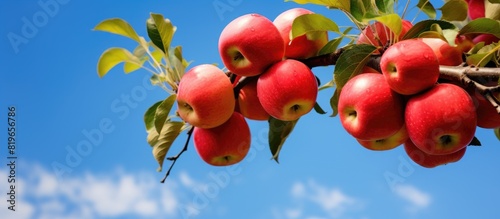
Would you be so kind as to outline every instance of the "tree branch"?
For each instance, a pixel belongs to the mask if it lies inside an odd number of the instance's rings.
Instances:
[[[467,87],[471,87],[476,89],[489,101],[500,115],[500,100],[495,97],[495,93],[500,91],[500,86],[497,82],[500,76],[500,68],[484,68],[464,67],[440,66],[440,78],[448,80],[460,82],[462,84]],[[492,81],[496,82],[495,85],[484,85]],[[482,83],[478,82],[478,80],[482,80]]]
[[[302,59],[298,60],[305,64],[310,68],[312,68],[320,66],[326,66],[335,65],[337,60],[340,56],[345,50],[344,48],[340,48],[335,51],[335,52],[318,56],[313,57],[306,59]]]
[[[490,86],[484,85],[488,82],[500,80],[500,68],[479,67],[463,66],[440,66],[440,79],[443,79],[451,81],[458,82],[466,87],[475,87],[493,105],[500,114],[500,100],[495,97],[495,93],[500,91],[500,85]],[[335,52],[317,56],[306,59],[299,59],[297,60],[305,64],[310,68],[335,65],[339,57],[346,50],[343,48],[338,48]],[[381,71],[380,63],[381,55],[372,55],[372,56],[366,65],[378,71]],[[239,92],[253,77],[244,77],[238,82],[234,88],[234,92],[235,98],[238,98]]]
[[[194,125],[193,127],[191,127],[187,133],[188,135],[186,142],[182,150],[176,155],[172,157],[168,157],[167,160],[173,161],[170,166],[164,177],[161,181],[161,183],[164,183],[166,179],[169,175],[173,167],[180,156],[187,150],[189,143],[190,140],[194,129]]]

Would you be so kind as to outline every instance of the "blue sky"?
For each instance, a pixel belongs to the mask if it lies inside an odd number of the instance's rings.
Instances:
[[[280,164],[273,162],[267,144],[267,127],[265,122],[249,121],[252,133],[252,148],[248,157],[239,164],[229,167],[214,167],[206,164],[198,157],[192,145],[179,161],[165,184],[158,183],[165,174],[156,172],[157,164],[146,141],[146,134],[142,120],[145,110],[156,101],[164,99],[168,93],[147,83],[148,73],[141,70],[125,76],[120,66],[101,79],[96,74],[96,64],[101,52],[110,47],[117,46],[133,49],[136,45],[131,39],[91,30],[94,26],[104,19],[118,17],[127,20],[141,35],[145,36],[145,22],[151,12],[160,13],[171,20],[178,28],[172,45],[182,45],[185,57],[194,64],[221,63],[217,50],[218,37],[225,25],[238,16],[248,13],[258,13],[273,19],[284,10],[295,7],[304,7],[332,18],[341,26],[350,25],[342,14],[315,5],[299,5],[278,0],[261,3],[245,0],[183,1],[102,1],[41,0],[37,1],[1,1],[0,14],[2,22],[0,29],[1,74],[0,85],[0,113],[6,130],[7,106],[15,106],[17,123],[16,212],[7,211],[8,174],[5,143],[0,150],[0,213],[3,218],[265,218],[283,219],[304,218],[336,218],[369,219],[396,218],[500,218],[497,199],[500,195],[499,144],[491,130],[478,129],[477,134],[484,147],[470,147],[460,162],[432,169],[419,167],[409,160],[402,147],[387,152],[375,152],[364,149],[342,129],[338,117],[333,118],[311,112],[302,118],[287,141],[280,156]],[[101,133],[102,138],[93,141],[90,148],[77,159],[66,159],[88,141],[87,133]],[[333,67],[314,68],[315,73],[325,82],[332,78]],[[332,89],[320,92],[318,102],[327,110]],[[173,156],[182,147],[186,135],[182,134],[171,150]],[[10,42],[8,36],[14,34],[25,38],[22,44],[16,45]],[[227,12],[216,11],[214,2],[228,5]],[[63,172],[53,169],[58,164],[66,166]],[[50,14],[42,5],[52,3]],[[1,139],[6,142],[7,132],[2,130]],[[25,27],[35,19],[34,28]]]

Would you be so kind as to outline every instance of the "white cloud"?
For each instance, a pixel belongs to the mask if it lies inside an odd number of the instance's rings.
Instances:
[[[29,166],[30,175],[18,175],[16,179],[16,212],[11,212],[4,203],[0,209],[1,218],[17,218],[21,219],[34,218],[50,219],[65,218],[83,219],[88,218],[110,218],[124,216],[133,216],[139,218],[161,218],[178,216],[180,198],[178,192],[175,192],[178,187],[176,179],[169,178],[168,185],[162,184],[151,174],[129,173],[118,170],[105,175],[101,174],[87,173],[83,175],[73,176],[63,179],[57,179],[55,174],[37,164]],[[0,179],[6,179],[8,175],[7,169],[3,168],[0,171]],[[5,180],[0,180],[0,188],[9,188],[10,184]],[[190,177],[184,172],[185,178]]]
[[[425,208],[428,207],[431,201],[431,196],[428,194],[411,185],[397,185],[394,190],[397,195],[410,203],[410,206],[408,206],[408,210],[414,212]]]
[[[341,218],[349,211],[359,208],[361,204],[358,200],[345,194],[343,191],[338,188],[324,186],[319,184],[312,180],[305,183],[303,182],[295,182],[290,189],[290,195],[295,204],[292,208],[283,208],[286,210],[279,211],[275,209],[273,211],[274,218],[285,218],[289,219],[302,218],[314,219],[323,218]],[[313,215],[306,216],[311,212],[315,212],[317,215],[319,211],[307,209],[311,204],[321,209],[322,212],[319,212],[322,216]]]

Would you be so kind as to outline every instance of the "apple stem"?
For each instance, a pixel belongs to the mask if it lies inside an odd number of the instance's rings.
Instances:
[[[190,140],[194,129],[194,127],[191,127],[187,133],[188,135],[186,142],[182,150],[176,155],[172,157],[168,157],[167,160],[173,161],[170,166],[164,177],[164,178],[159,182],[164,183],[167,177],[169,176],[172,169],[179,157],[187,150],[189,143]]]

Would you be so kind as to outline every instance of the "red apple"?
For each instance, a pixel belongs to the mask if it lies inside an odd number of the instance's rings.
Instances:
[[[184,74],[179,84],[177,93],[178,113],[181,118],[188,123],[194,126],[202,128],[212,128],[220,125],[229,119],[234,111],[235,103],[233,88],[229,79],[222,70],[213,65],[203,64],[194,67]]]
[[[258,14],[246,14],[235,19],[228,24],[223,30],[220,35],[218,48],[221,57],[224,64],[228,70],[238,75],[245,76],[254,76],[262,73],[272,64],[282,60],[284,53],[284,43],[278,30],[268,18]]]
[[[429,90],[420,94],[414,96],[409,99],[406,106],[405,119],[407,130],[410,138],[417,147],[426,153],[436,155],[448,154],[456,152],[467,146],[472,140],[475,134],[477,122],[477,118],[474,104],[469,94],[463,89],[457,85],[446,83],[438,84]]]
[[[423,167],[429,168],[433,168],[442,165],[459,161],[464,155],[467,147],[465,147],[453,153],[441,155],[433,155],[427,154],[421,150],[409,139],[404,143],[404,150],[412,160],[416,163]]]
[[[456,44],[459,51],[461,51],[461,53],[466,53],[471,49],[474,47],[474,43],[473,43],[471,38],[469,36],[461,35],[457,35],[457,36],[455,39],[455,44]]]
[[[477,119],[477,126],[483,128],[487,128],[491,129],[495,128],[500,127],[500,115],[489,101],[481,94],[475,89],[471,90],[473,91],[468,91],[476,105]],[[496,98],[500,99],[500,93],[496,93]],[[497,83],[486,84],[489,85],[494,85]]]
[[[356,139],[365,140],[369,141],[388,138],[400,130],[404,123],[403,113],[404,115],[404,105],[401,96],[393,91],[389,86],[382,74],[374,73],[363,73],[352,78],[346,83],[342,89],[339,97],[338,108],[340,120],[345,130]]]
[[[462,59],[462,50],[466,48],[461,48],[457,46],[456,47],[452,46],[447,42],[441,39],[437,38],[418,38],[432,48],[437,58],[440,65],[452,66],[456,66],[462,64],[463,60]]]
[[[311,69],[301,62],[291,59],[287,59],[272,65],[265,73],[260,76],[257,82],[257,92],[259,100],[266,112],[275,118],[285,121],[290,121],[295,120],[311,111],[315,105],[318,91],[316,78]]]
[[[365,67],[364,65],[361,71],[361,73],[377,73],[381,74],[382,73],[373,68],[365,65]]]
[[[383,151],[392,149],[402,144],[409,138],[406,130],[406,126],[404,125],[402,127],[399,131],[387,138],[380,139],[374,140],[368,140],[370,141],[355,139],[357,140],[359,144],[368,149],[376,151]]]
[[[257,82],[258,78],[249,78],[250,81],[244,86],[242,88],[239,93],[238,100],[238,108],[242,115],[248,119],[257,120],[268,120],[270,116],[264,109],[261,104],[257,95]]]
[[[249,150],[251,142],[251,135],[249,127],[245,119],[241,114],[234,112],[230,118],[223,124],[214,128],[206,129],[195,127],[193,133],[194,144],[197,152],[202,159],[207,163],[216,166],[225,166],[235,164],[241,161],[247,154]]]
[[[469,0],[468,3],[468,15],[471,20],[473,20],[479,18],[485,17],[485,0]]]
[[[370,25],[365,28],[360,35],[356,43],[359,44],[368,44],[373,45],[377,47],[384,47],[388,45],[392,45],[394,43],[399,41],[408,31],[413,26],[411,22],[407,20],[402,20],[402,29],[400,34],[396,37],[394,33],[388,29],[385,25],[377,21]]]
[[[492,34],[479,34],[479,35],[473,38],[472,42],[475,44],[482,42],[484,42],[484,45],[488,45],[492,43],[496,43],[499,42],[500,39],[494,35]]]
[[[273,22],[279,31],[283,40],[285,44],[285,57],[293,59],[305,59],[316,55],[320,50],[328,41],[328,35],[326,31],[318,33],[308,34],[303,35],[290,40],[293,21],[298,17],[302,15],[309,14],[315,14],[311,11],[303,8],[294,8],[283,12],[277,16]]]
[[[414,39],[410,39],[401,41],[389,47],[382,55],[380,63],[382,72],[392,90],[404,95],[410,95],[415,94],[431,87],[436,83],[439,77],[439,63],[432,49],[420,40]]]

